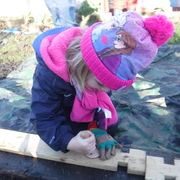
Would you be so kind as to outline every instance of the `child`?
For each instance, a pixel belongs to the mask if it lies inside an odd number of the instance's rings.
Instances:
[[[34,74],[32,92],[32,101],[31,106],[32,110],[31,117],[31,121],[35,123],[38,135],[53,149],[57,151],[60,150],[65,153],[69,151],[73,151],[84,154],[91,154],[97,147],[100,152],[100,157],[102,161],[108,159],[115,154],[115,148],[118,144],[110,135],[116,132],[118,123],[118,117],[115,109],[107,93],[110,90],[123,90],[129,87],[135,82],[137,73],[150,65],[157,53],[158,47],[165,43],[173,36],[174,28],[173,24],[163,15],[155,15],[144,20],[140,15],[134,12],[124,12],[108,21],[103,23],[97,23],[88,28],[76,27],[71,27],[55,28],[43,33],[35,39],[33,46],[36,52],[38,64]],[[82,134],[86,129],[86,139]]]

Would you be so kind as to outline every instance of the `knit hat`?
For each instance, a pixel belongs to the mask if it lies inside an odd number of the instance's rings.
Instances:
[[[151,64],[157,53],[158,47],[167,42],[173,35],[174,31],[174,27],[172,23],[168,20],[166,16],[162,15],[155,15],[151,17],[144,19],[136,12],[123,12],[109,21],[102,23],[97,23],[88,28],[87,29],[81,40],[81,51],[85,62],[91,71],[101,83],[112,90],[125,89],[131,86],[135,82],[137,73],[145,68]]]

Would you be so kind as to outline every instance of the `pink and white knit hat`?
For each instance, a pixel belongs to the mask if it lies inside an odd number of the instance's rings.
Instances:
[[[96,76],[99,81],[112,90],[125,89],[131,86],[135,82],[137,73],[145,68],[151,64],[157,53],[158,47],[162,45],[168,41],[172,37],[174,32],[174,28],[173,23],[169,21],[167,17],[163,15],[155,15],[151,17],[144,19],[136,12],[122,12],[121,14],[104,23],[97,23],[88,28],[82,38],[81,43],[81,50],[84,60],[92,73]]]

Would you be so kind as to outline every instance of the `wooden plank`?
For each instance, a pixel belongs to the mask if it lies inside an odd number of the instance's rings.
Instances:
[[[127,171],[129,174],[144,175],[145,173],[145,168],[146,164],[145,166],[146,160],[146,152],[141,150],[135,149],[130,149],[129,153],[119,153],[117,157],[118,159],[118,165],[127,167]]]
[[[72,152],[64,153],[60,151],[57,152],[53,150],[39,138],[39,136],[35,134],[31,134],[20,132],[2,129],[0,129],[0,150],[2,151],[14,153],[27,156],[49,160],[66,163],[82,166],[100,169],[113,171],[117,171],[118,165],[127,167],[127,171],[129,174],[144,175],[146,180],[162,180],[170,178],[171,179],[173,178],[177,180],[180,180],[180,160],[174,159],[174,165],[164,164],[164,159],[159,157],[146,156],[146,152],[141,150],[135,149],[130,149],[129,153],[120,152],[118,148],[116,152],[116,156],[110,159],[102,162],[99,158],[95,159],[90,159],[84,155]]]
[[[111,160],[102,162],[99,158],[97,159],[90,159],[85,156],[81,154],[75,153],[73,152],[63,153],[60,151],[57,152],[53,150],[48,146],[40,139],[38,135],[19,132],[2,129],[0,129],[0,150],[13,153],[39,158],[50,160],[67,163],[83,166],[91,167],[94,168],[103,169],[115,171],[117,170],[118,164],[117,158],[111,158]]]
[[[143,175],[145,175],[145,170],[146,164],[145,166],[146,160],[146,153],[145,151],[130,149],[130,154],[131,158],[129,159],[127,172],[130,174]]]
[[[147,156],[146,161],[146,172],[145,179],[148,180],[156,180],[173,179],[180,180],[180,160],[176,160],[175,158],[174,163],[175,165],[168,164],[164,164],[164,159],[160,157]]]
[[[118,150],[117,149],[116,156],[111,158],[111,159],[105,161],[101,161],[99,158],[95,159],[90,159],[85,156],[81,154],[75,153],[73,152],[63,153],[60,151],[57,152],[53,150],[40,139],[38,135],[34,134],[30,134],[21,132],[14,131],[2,129],[0,129],[0,150],[3,151],[34,157],[66,163],[82,166],[90,167],[100,169],[108,170],[113,171],[117,171],[118,165],[129,166],[129,172],[135,172],[136,170],[132,165],[133,161],[136,161],[136,168],[138,169],[138,165],[140,161],[140,167],[142,166],[142,156],[145,152],[144,151],[136,150],[131,150],[130,153],[123,153]],[[144,174],[144,168],[143,170],[139,170],[135,173],[138,175],[140,171],[140,175]],[[135,154],[137,154],[137,156],[135,159]],[[139,161],[136,159],[140,159]]]

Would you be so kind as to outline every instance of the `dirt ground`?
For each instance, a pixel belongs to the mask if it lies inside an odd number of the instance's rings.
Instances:
[[[38,34],[47,29],[49,28],[44,26],[38,27],[34,26],[36,25],[31,24],[31,26],[24,24],[25,23],[21,21],[21,18],[19,21],[15,20],[6,20],[6,17],[0,17],[0,79],[2,79],[6,78],[9,73],[14,70],[20,65],[22,61],[26,59],[34,53],[34,51],[32,47],[32,44],[34,40],[38,35]],[[12,28],[18,26],[20,27],[19,28],[16,32],[16,30]],[[8,30],[11,32],[4,32],[4,30]]]
[[[0,79],[5,78],[6,78],[9,73],[14,70],[20,65],[22,61],[28,57],[34,52],[31,46],[33,37],[35,35],[29,35],[32,37],[30,37],[26,35],[15,35],[11,33],[2,33],[1,31],[0,35],[2,39],[0,39],[0,47],[2,51],[0,53]],[[2,49],[3,46],[9,46],[12,48],[9,49],[5,49],[7,48]],[[17,40],[17,38],[22,38],[19,40]],[[12,46],[17,46],[15,47]],[[10,44],[12,45],[9,45]]]

